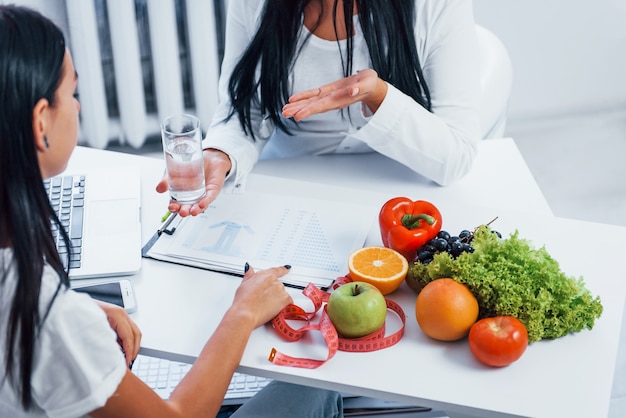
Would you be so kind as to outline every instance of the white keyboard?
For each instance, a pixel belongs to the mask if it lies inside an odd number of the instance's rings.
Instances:
[[[168,399],[170,394],[179,382],[191,368],[191,364],[178,362],[144,355],[139,355],[135,361],[132,368],[132,372],[136,375],[156,392],[162,399]],[[224,400],[224,405],[230,405],[241,404],[258,392],[272,380],[267,378],[244,374],[236,372],[233,376]]]

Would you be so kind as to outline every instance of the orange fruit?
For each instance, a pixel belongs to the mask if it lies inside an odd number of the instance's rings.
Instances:
[[[384,247],[365,247],[352,252],[348,261],[348,267],[352,281],[361,281],[369,283],[373,285],[379,289],[383,295],[389,294],[397,289],[404,280],[408,272],[408,262],[406,258],[398,252],[392,249]]]
[[[444,341],[454,341],[466,337],[472,325],[476,322],[479,312],[478,302],[468,287],[450,278],[441,278],[428,283],[417,296],[416,305],[416,319],[423,332],[431,338]]]

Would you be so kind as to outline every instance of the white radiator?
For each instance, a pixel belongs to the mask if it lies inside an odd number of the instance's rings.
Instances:
[[[117,141],[139,149],[148,137],[159,134],[159,122],[171,114],[186,112],[196,114],[201,120],[204,129],[209,124],[217,103],[217,89],[219,70],[219,57],[214,2],[206,0],[185,0],[188,47],[191,62],[193,109],[185,106],[177,26],[174,0],[145,0],[148,20],[156,106],[156,112],[147,111],[137,22],[135,10],[135,0],[105,0],[109,23],[108,31],[110,38],[119,117],[108,115],[105,75],[103,70],[99,36],[107,36],[99,31],[94,0],[66,0],[70,47],[76,68],[79,74],[79,88],[81,106],[79,143],[98,148],[106,148],[110,141]]]

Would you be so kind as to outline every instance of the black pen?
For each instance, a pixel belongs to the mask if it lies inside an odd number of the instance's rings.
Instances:
[[[396,408],[392,407],[370,407],[351,409],[347,409],[344,412],[344,417],[378,417],[383,415],[408,414],[419,413],[428,411],[432,410],[429,408],[416,406],[416,407],[401,406]]]

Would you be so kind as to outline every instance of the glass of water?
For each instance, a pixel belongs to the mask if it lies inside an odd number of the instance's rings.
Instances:
[[[193,115],[183,114],[168,117],[161,123],[161,128],[163,147],[170,194],[171,198],[182,204],[192,204],[197,202],[206,194],[205,185],[204,166],[202,152],[202,136],[199,119]]]

